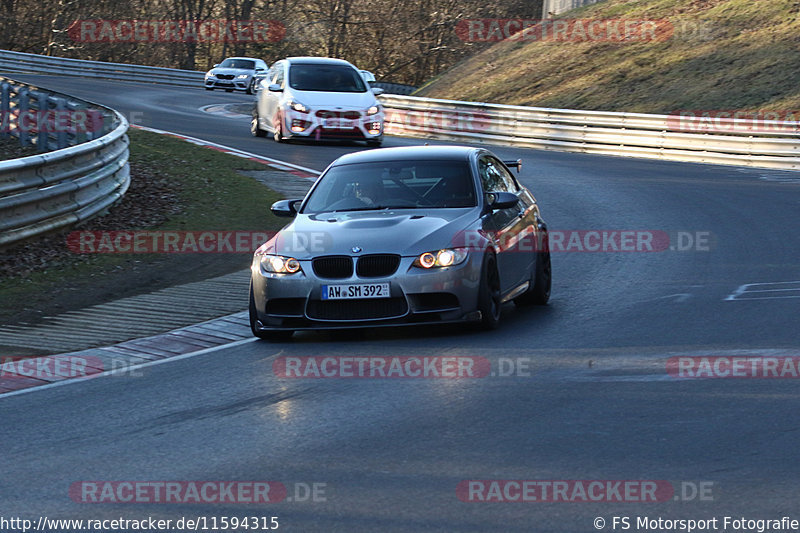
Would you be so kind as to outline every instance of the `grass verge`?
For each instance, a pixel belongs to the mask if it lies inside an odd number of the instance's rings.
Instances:
[[[665,20],[673,32],[663,40],[632,42],[605,42],[581,40],[570,42],[508,40],[501,42],[463,62],[420,89],[415,95],[428,97],[532,106],[667,114],[677,110],[711,110],[788,111],[800,109],[800,4],[795,0],[754,1],[750,0],[605,0],[596,4],[568,12],[558,18],[588,19]]]
[[[150,132],[130,130],[131,188],[122,201],[111,209],[107,215],[89,221],[81,227],[49,235],[2,251],[0,261],[0,324],[37,323],[39,318],[120,298],[153,291],[170,286],[201,280],[246,268],[250,261],[250,253],[165,254],[79,254],[71,252],[67,245],[68,233],[78,230],[172,230],[201,231],[240,230],[267,231],[279,229],[284,223],[268,212],[270,204],[280,198],[278,194],[236,170],[264,170],[262,165]]]

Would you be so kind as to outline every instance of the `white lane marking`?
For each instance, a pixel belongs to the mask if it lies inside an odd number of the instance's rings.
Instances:
[[[38,391],[78,383],[84,383],[105,376],[124,374],[134,370],[190,358],[223,349],[241,345],[259,340],[257,337],[244,339],[226,344],[203,349],[198,351],[134,365],[127,366],[120,368],[109,370],[80,379],[68,379],[47,384],[4,393],[0,394],[0,401],[4,398]]]
[[[646,301],[654,301],[664,299],[673,299],[677,302],[684,302],[691,298],[693,294],[687,293],[678,293],[657,297]]]
[[[220,104],[212,104],[204,106],[198,108],[201,112],[222,116],[229,118],[239,119],[244,118],[250,118],[250,115],[235,112],[226,110],[225,106],[230,104],[224,103]]]
[[[800,177],[794,176],[776,175],[760,174],[758,177],[759,180],[783,183],[800,183]]]
[[[800,281],[790,281],[786,282],[768,282],[744,284],[738,287],[730,294],[723,301],[735,301],[752,300],[775,299],[800,298]],[[762,295],[772,293],[778,293],[780,294],[762,296]],[[782,293],[794,293],[787,295]],[[757,296],[749,296],[755,294]]]
[[[156,133],[174,136],[195,144],[203,146],[212,146],[226,151],[234,155],[241,154],[242,157],[249,157],[266,161],[279,165],[283,165],[291,169],[298,170],[316,175],[322,174],[322,171],[305,167],[288,162],[267,157],[235,148],[219,144],[214,142],[201,139],[181,134],[138,125],[134,125],[135,128]]]

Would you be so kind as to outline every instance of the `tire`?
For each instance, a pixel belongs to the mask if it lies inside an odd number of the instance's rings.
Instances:
[[[275,128],[273,134],[273,138],[276,142],[280,143],[285,142],[285,139],[283,135],[283,119],[281,119],[277,128]]]
[[[255,304],[253,291],[251,282],[249,301],[249,321],[252,334],[261,339],[273,342],[286,341],[290,340],[294,332],[290,330],[270,331],[261,331],[256,328],[257,314]]]
[[[254,113],[251,120],[250,127],[251,136],[264,138],[267,134],[267,132],[261,128],[258,124],[258,114]]]
[[[546,246],[548,242],[546,235],[544,241],[546,251],[536,253],[536,264],[532,278],[528,290],[514,300],[515,304],[523,306],[530,305],[546,305],[550,298],[552,279],[552,272],[550,254],[549,250]]]
[[[484,255],[478,298],[478,310],[480,310],[482,316],[480,324],[481,329],[486,330],[492,330],[497,328],[499,324],[501,311],[501,300],[500,283],[495,254],[487,251]]]
[[[213,91],[215,89],[212,87],[205,87],[205,90],[209,91]]]
[[[252,78],[250,83],[249,83],[247,88],[245,92],[250,95],[254,94],[255,80],[253,79]]]
[[[382,144],[382,140],[367,140],[366,142],[368,147],[377,148],[379,148]]]

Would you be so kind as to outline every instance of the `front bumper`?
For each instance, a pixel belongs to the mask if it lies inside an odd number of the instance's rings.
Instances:
[[[215,78],[206,78],[204,84],[205,88],[224,89],[230,89],[246,91],[250,83],[250,78],[226,80]]]
[[[265,272],[256,261],[252,268],[252,284],[259,329],[263,331],[337,329],[457,322],[478,320],[477,303],[483,254],[472,251],[466,261],[453,267],[426,270],[410,266],[415,257],[403,257],[395,274],[382,278],[361,278],[356,275],[343,279],[323,279],[314,273],[310,260],[300,260],[302,271],[295,274],[274,274]],[[322,301],[321,296],[321,285],[379,283],[390,283],[390,298]]]
[[[384,122],[384,111],[367,116],[364,111],[353,110],[345,111],[330,111],[318,109],[313,109],[307,113],[302,113],[289,109],[282,112],[284,138],[299,138],[319,140],[330,139],[381,140],[383,136]]]

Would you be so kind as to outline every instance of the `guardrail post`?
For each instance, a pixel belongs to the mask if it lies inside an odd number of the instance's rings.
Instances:
[[[30,97],[28,89],[23,89],[18,92],[17,107],[18,113],[16,119],[16,128],[17,136],[22,147],[28,147],[31,143],[28,128],[30,127],[28,114],[30,110]]]
[[[37,92],[35,95],[37,102],[37,110],[35,124],[38,131],[36,144],[39,152],[45,152],[49,150],[49,133],[50,125],[48,120],[49,116],[49,95],[43,92]]]
[[[72,118],[67,111],[66,102],[64,98],[56,98],[55,113],[56,139],[56,149],[61,149],[68,146],[67,128],[72,125]]]
[[[67,101],[66,106],[69,111],[71,128],[69,129],[74,135],[73,144],[80,144],[87,141],[88,138],[87,133],[90,127],[90,116],[85,105],[78,102]]]
[[[10,111],[10,84],[7,82],[3,82],[0,86],[0,139],[7,139],[10,131],[10,122],[11,118]]]

